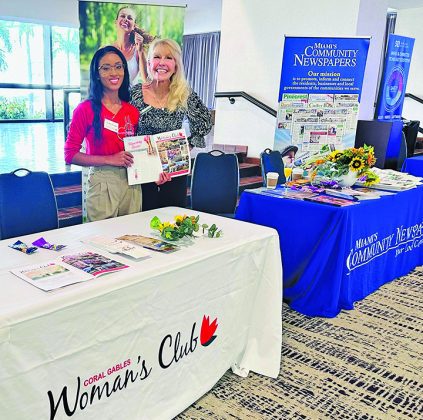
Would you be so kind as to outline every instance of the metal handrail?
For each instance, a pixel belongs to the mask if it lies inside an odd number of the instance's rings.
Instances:
[[[423,99],[413,94],[409,93],[405,93],[405,97],[416,101],[422,104],[423,104]],[[423,133],[423,128],[421,127],[419,127],[418,130],[421,133]]]
[[[416,95],[409,93],[405,93],[405,97],[412,99],[422,104],[423,104],[423,99],[420,99],[422,98],[416,96]]]
[[[277,116],[277,111],[255,98],[243,91],[238,91],[236,92],[217,92],[213,95],[217,98],[226,97],[228,98],[230,103],[233,104],[235,103],[235,97],[241,97],[245,99],[254,105],[266,112],[275,117]]]

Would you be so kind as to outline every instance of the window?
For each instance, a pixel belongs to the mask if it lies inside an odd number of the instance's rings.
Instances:
[[[0,20],[0,121],[10,120],[49,121],[59,120],[63,118],[63,88],[79,88],[80,81],[79,62],[79,35],[77,29],[44,25],[31,23]]]

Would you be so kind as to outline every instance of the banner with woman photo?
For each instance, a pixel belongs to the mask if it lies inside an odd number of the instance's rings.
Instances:
[[[90,62],[96,50],[106,45],[113,45],[121,50],[127,60],[131,86],[145,80],[145,69],[148,46],[155,37],[173,39],[181,45],[183,36],[185,7],[164,6],[90,1],[79,1],[80,36],[81,93],[86,98],[89,78],[89,68]]]
[[[154,38],[170,38],[182,45],[184,26],[185,7],[102,2],[90,1],[79,1],[80,39],[81,96],[82,100],[88,96],[89,74],[89,65],[94,54],[101,46],[112,45],[121,50],[127,61],[128,70],[130,77],[131,86],[146,80],[146,59],[149,45]],[[85,198],[87,189],[88,175],[87,167],[82,169],[83,220],[86,221],[86,207]]]
[[[327,144],[331,147],[341,149],[353,146],[362,86],[370,38],[287,37],[285,39],[278,104],[277,122],[274,145],[274,150],[282,150],[289,146],[296,146],[300,154],[304,156],[320,150],[323,145]]]

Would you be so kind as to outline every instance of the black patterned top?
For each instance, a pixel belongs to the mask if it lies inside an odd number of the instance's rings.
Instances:
[[[210,112],[195,92],[191,90],[187,102],[187,109],[179,108],[172,112],[167,109],[155,108],[145,103],[143,98],[142,85],[137,83],[131,90],[131,104],[135,106],[140,111],[140,115],[137,133],[139,135],[153,134],[180,129],[185,118],[188,119],[191,135],[187,138],[191,146],[203,148],[205,144],[204,136],[209,133],[212,127],[211,116]]]

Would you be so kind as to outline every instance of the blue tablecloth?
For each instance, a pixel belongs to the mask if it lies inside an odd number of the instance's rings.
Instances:
[[[423,155],[412,157],[405,159],[402,169],[402,172],[405,172],[416,176],[423,177]]]
[[[416,267],[423,264],[423,185],[415,189],[346,207],[338,207],[298,200],[273,197],[246,192],[242,194],[236,215],[237,219],[275,228],[279,234],[283,268],[284,297],[291,307],[301,313],[312,316],[334,317],[343,309],[353,309],[354,302],[364,298],[385,283],[408,273]]]

